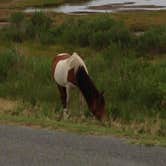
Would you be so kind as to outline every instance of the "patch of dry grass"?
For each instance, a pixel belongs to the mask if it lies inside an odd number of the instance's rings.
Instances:
[[[166,11],[141,11],[143,12],[135,11],[131,11],[129,12],[117,13],[113,14],[113,16],[114,18],[119,20],[124,21],[125,24],[133,31],[144,31],[148,29],[150,27],[154,26],[165,25],[166,23]]]
[[[18,104],[18,103],[19,102],[8,99],[0,98],[0,113],[4,113],[8,111],[15,110],[17,108]]]
[[[162,123],[164,123],[164,122],[161,118],[160,119],[158,115],[156,118],[145,118],[145,120],[141,122],[139,121],[133,121],[126,123],[125,123],[121,120],[112,121],[112,126],[114,126],[116,128],[123,129],[121,130],[125,131],[132,130],[135,135],[140,134],[145,134],[145,133],[150,135],[153,136],[162,135],[166,135],[166,133],[161,133],[162,127]]]

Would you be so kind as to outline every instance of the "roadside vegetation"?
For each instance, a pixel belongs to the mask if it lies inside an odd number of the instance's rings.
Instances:
[[[61,52],[67,52],[71,53],[76,51],[84,58],[89,70],[89,72],[98,89],[105,91],[106,104],[111,120],[112,127],[117,128],[131,135],[131,132],[140,135],[148,134],[157,139],[158,137],[162,138],[166,136],[166,43],[166,23],[159,26],[150,26],[143,34],[136,36],[131,29],[126,26],[122,21],[118,21],[109,15],[75,16],[70,16],[60,22],[55,21],[43,13],[35,13],[31,16],[27,17],[22,13],[15,13],[9,17],[10,25],[0,30],[0,41],[1,45],[0,56],[0,97],[20,101],[19,106],[13,110],[6,111],[1,117],[11,116],[21,118],[31,118],[35,120],[45,120],[53,121],[59,119],[61,106],[58,92],[53,80],[51,78],[51,61],[54,55]],[[91,115],[86,107],[84,111],[86,119],[82,120],[79,115],[79,101],[77,101],[77,92],[73,91],[70,108],[71,114],[71,122],[90,123]]]

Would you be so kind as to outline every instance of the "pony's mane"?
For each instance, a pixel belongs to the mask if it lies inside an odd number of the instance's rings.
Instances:
[[[88,73],[88,71],[84,62],[80,56],[79,56],[75,51],[69,59],[70,62],[69,63],[71,68],[74,68],[75,74],[78,70],[79,66],[83,66],[86,72]]]
[[[85,66],[79,66],[79,67],[76,73],[76,77],[77,85],[81,91],[85,98],[88,104],[89,107],[92,104],[94,97],[98,97],[99,95],[99,93],[95,86],[93,82],[87,73],[84,67]]]

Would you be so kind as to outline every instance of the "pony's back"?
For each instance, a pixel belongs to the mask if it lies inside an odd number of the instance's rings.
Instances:
[[[70,63],[69,61],[70,67],[70,68],[74,68],[75,73],[76,73],[79,67],[82,66],[84,67],[86,72],[88,73],[87,67],[86,66],[84,62],[80,56],[76,53],[74,52],[70,58],[69,59]]]

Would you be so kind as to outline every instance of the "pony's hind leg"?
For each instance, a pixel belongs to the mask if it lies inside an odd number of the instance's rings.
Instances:
[[[67,88],[59,85],[57,85],[60,93],[62,105],[63,107],[63,118],[66,119],[68,118],[68,95]]]

